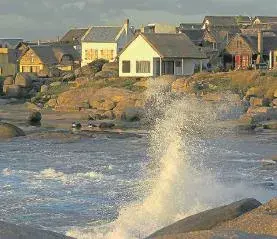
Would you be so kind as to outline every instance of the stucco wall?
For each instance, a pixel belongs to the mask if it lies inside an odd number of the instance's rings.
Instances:
[[[85,60],[85,51],[91,49],[98,50],[98,58],[101,58],[101,50],[111,50],[115,51],[113,53],[114,56],[113,57],[114,59],[117,55],[117,43],[97,43],[87,42],[83,42],[82,45],[82,61],[81,66],[84,66],[91,62],[91,60]]]

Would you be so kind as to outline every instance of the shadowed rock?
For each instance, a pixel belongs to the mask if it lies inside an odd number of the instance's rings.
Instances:
[[[41,230],[25,226],[20,226],[0,221],[0,238],[3,239],[53,239],[73,239],[72,237],[68,237],[64,235],[49,231]]]
[[[179,221],[156,232],[148,237],[146,239],[162,238],[166,239],[171,237],[161,237],[161,236],[181,234],[182,233],[192,232],[204,230],[209,230],[218,225],[227,221],[232,220],[260,206],[261,204],[260,202],[254,199],[245,199],[238,201],[228,205],[209,210],[203,212],[189,217]]]

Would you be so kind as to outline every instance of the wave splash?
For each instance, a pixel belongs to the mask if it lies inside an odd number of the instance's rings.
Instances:
[[[227,108],[225,104],[216,108],[209,104],[195,98],[193,99],[185,97],[171,97],[168,81],[153,81],[152,87],[147,91],[149,101],[151,104],[148,116],[155,126],[150,132],[149,137],[150,145],[148,153],[152,160],[151,167],[147,168],[146,172],[148,180],[143,187],[148,189],[144,200],[122,208],[116,221],[108,225],[98,228],[82,230],[77,229],[73,229],[66,234],[81,239],[138,239],[143,238],[157,230],[177,220],[204,210],[219,204],[241,197],[245,191],[242,185],[236,186],[236,189],[228,189],[216,181],[214,177],[208,173],[195,168],[192,163],[193,159],[190,154],[190,149],[197,150],[206,150],[199,147],[197,143],[197,139],[214,134],[218,129],[215,130],[214,126],[221,109]]]

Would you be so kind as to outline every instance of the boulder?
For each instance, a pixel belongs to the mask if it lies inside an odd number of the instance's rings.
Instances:
[[[114,127],[116,125],[114,123],[106,122],[102,122],[99,124],[99,128],[102,129],[110,129]]]
[[[118,73],[119,69],[119,65],[118,62],[107,62],[109,63],[105,63],[102,68],[102,71],[117,71]]]
[[[57,100],[55,99],[50,99],[45,105],[45,107],[55,108],[55,107],[57,104]]]
[[[119,75],[118,71],[113,71],[109,70],[111,71],[101,71],[95,74],[95,77],[107,78],[118,77]]]
[[[61,75],[61,70],[55,67],[52,67],[47,70],[44,70],[48,72],[48,76],[51,78],[56,77],[60,77]]]
[[[16,137],[25,136],[25,133],[19,128],[11,124],[7,123],[0,122],[0,139],[3,139]],[[1,234],[1,229],[0,232]]]
[[[59,81],[57,81],[50,84],[51,87],[57,87],[61,85],[63,83]]]
[[[76,86],[76,87],[80,87],[85,85],[89,83],[89,81],[88,77],[80,77],[75,80]]]
[[[25,73],[17,73],[15,80],[15,85],[19,86],[23,88],[28,88],[32,87],[33,78],[29,74]]]
[[[39,123],[41,121],[42,117],[41,113],[37,111],[33,111],[32,113],[31,111],[28,117],[28,121],[31,123]]]
[[[128,99],[120,101],[113,110],[114,113],[116,118],[119,119],[123,119],[124,117],[124,112],[128,109],[132,109],[132,108],[134,109],[136,104],[136,100],[131,98],[128,98]]]
[[[138,108],[134,107],[135,108],[129,108],[125,109],[122,115],[122,119],[129,122],[139,121],[142,118],[143,114],[143,110],[142,108]]]
[[[26,226],[21,225],[17,225],[0,221],[0,238],[3,239],[39,239],[37,238],[46,239],[73,239],[72,237],[68,237],[64,235],[53,232],[40,229],[37,229]]]
[[[277,237],[275,237],[249,233],[237,231],[227,230],[219,231],[221,230],[206,230],[202,231],[193,232],[178,234],[174,235],[162,236],[155,237],[155,239],[232,239],[273,239]]]
[[[269,106],[270,104],[270,100],[266,98],[262,98],[252,97],[250,99],[250,105],[253,106]]]
[[[261,88],[257,87],[251,87],[246,93],[246,97],[263,97],[263,92]]]
[[[277,98],[277,88],[274,92],[274,97]]]
[[[4,85],[3,87],[3,91],[8,97],[15,98],[19,98],[23,96],[24,96],[24,92],[22,88],[20,86],[16,85]]]
[[[47,85],[42,85],[40,89],[41,94],[42,93],[46,93],[49,89],[49,86]]]
[[[277,98],[273,100],[272,103],[273,106],[277,106]]]
[[[75,74],[73,73],[68,73],[66,74],[62,77],[63,81],[70,81],[75,80]]]
[[[256,122],[266,121],[269,120],[273,120],[277,119],[277,108],[267,107],[249,107],[247,114],[255,118]]]
[[[203,212],[189,217],[179,221],[158,231],[146,238],[148,239],[152,239],[164,236],[170,235],[174,235],[178,234],[204,230],[210,230],[215,227],[227,221],[232,220],[236,218],[261,206],[261,203],[254,199],[244,199],[233,203],[228,205],[209,210]]]
[[[105,99],[101,100],[94,100],[90,101],[90,105],[92,109],[93,108],[99,110],[107,111],[112,110],[116,107],[116,103],[108,99]]]
[[[14,77],[12,76],[7,76],[4,81],[3,84],[6,85],[13,85],[14,83]]]
[[[267,203],[249,212],[238,217],[233,220],[224,222],[216,227],[216,229],[227,230],[234,230],[243,231],[249,233],[266,235],[273,236],[277,237],[277,197]]]

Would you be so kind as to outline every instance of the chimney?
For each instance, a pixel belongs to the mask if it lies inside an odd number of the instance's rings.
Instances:
[[[129,19],[127,19],[124,21],[124,25],[126,32],[127,36],[129,32],[130,23]]]
[[[258,33],[258,47],[257,45],[258,49],[257,47],[258,51],[258,55],[259,54],[257,58],[257,64],[260,64],[263,60],[263,34],[262,30],[259,30]]]

